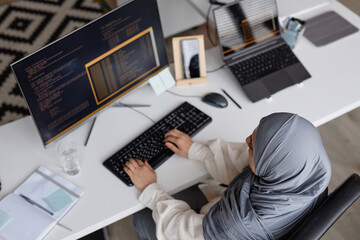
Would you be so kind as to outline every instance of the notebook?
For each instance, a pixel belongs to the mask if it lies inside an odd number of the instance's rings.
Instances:
[[[4,197],[0,202],[0,239],[13,240],[33,239],[35,240],[43,238],[76,203],[84,193],[84,191],[67,180],[55,174],[44,167],[39,167],[36,171],[31,174],[20,186],[11,193]]]
[[[280,35],[276,2],[275,0],[240,0],[214,9],[214,15],[222,56],[224,61],[239,82],[242,88],[251,101],[255,102],[264,98],[269,97],[273,94],[285,88],[300,82],[311,77],[308,72],[295,55]]]

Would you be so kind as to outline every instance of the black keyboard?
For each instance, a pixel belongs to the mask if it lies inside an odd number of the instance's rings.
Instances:
[[[175,128],[191,136],[193,136],[213,120],[207,115],[187,102],[185,102],[178,107],[151,127],[118,151],[109,158],[104,161],[103,165],[114,174],[128,186],[133,186],[133,184],[128,176],[123,169],[123,165],[131,158],[141,159],[142,161],[147,160],[154,170],[174,154],[174,153],[164,145],[164,134]]]
[[[242,86],[250,83],[260,78],[269,74],[277,71],[293,64],[299,62],[299,61],[288,45],[284,44],[280,46],[275,48],[274,48],[259,55],[250,58],[246,60],[242,61],[230,66],[230,68]]]

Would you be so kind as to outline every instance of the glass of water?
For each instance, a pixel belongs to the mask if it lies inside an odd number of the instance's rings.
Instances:
[[[61,166],[62,166],[64,170],[68,175],[73,175],[71,176],[78,174],[80,170],[80,165],[78,156],[76,143],[73,141],[64,141],[66,142],[61,142],[58,146],[58,152]]]

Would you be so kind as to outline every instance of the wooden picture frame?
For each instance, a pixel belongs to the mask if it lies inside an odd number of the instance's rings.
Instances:
[[[176,37],[172,38],[173,52],[174,60],[175,78],[177,86],[182,86],[196,84],[206,84],[207,77],[206,76],[205,48],[204,43],[204,35],[192,35],[194,36]],[[184,43],[190,43],[191,40],[194,47],[197,40],[198,46],[198,63],[196,68],[196,72],[192,71],[189,75],[189,70],[184,73],[184,69],[189,69],[183,64],[186,64],[184,60],[186,58],[188,58],[184,52],[186,53],[186,49],[188,45],[184,45]],[[190,41],[185,41],[189,39]],[[191,58],[192,61],[194,58]]]

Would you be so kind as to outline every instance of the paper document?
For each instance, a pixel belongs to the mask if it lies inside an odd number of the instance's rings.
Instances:
[[[23,239],[42,239],[56,224],[74,205],[84,193],[84,191],[67,180],[55,174],[44,167],[40,167],[34,172],[14,191],[5,197],[0,202],[0,238],[12,240]],[[2,218],[6,220],[1,221]]]

